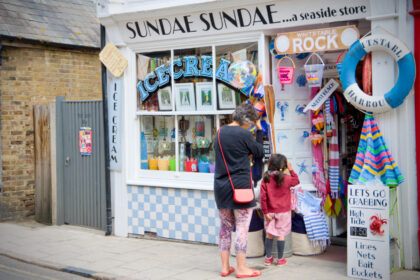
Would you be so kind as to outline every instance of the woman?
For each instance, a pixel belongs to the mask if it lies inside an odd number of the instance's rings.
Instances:
[[[222,264],[222,269],[221,276],[227,276],[236,270],[229,265],[229,259],[231,240],[231,233],[235,224],[236,231],[234,244],[235,244],[237,267],[237,277],[242,278],[260,276],[262,273],[246,266],[246,251],[248,230],[252,214],[252,209],[256,204],[255,200],[248,203],[235,203],[233,199],[233,192],[224,161],[221,153],[217,135],[214,145],[216,162],[214,181],[214,188],[215,198],[221,221],[219,236],[219,247]],[[251,188],[250,163],[251,154],[254,158],[261,158],[264,156],[262,143],[263,135],[258,115],[252,105],[244,103],[237,107],[232,116],[234,122],[220,128],[220,141],[226,162],[233,184],[235,188]],[[254,123],[257,129],[256,140],[248,130]]]

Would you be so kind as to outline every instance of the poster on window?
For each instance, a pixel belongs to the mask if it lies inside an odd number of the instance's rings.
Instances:
[[[92,129],[89,127],[80,127],[79,132],[79,146],[80,154],[86,156],[91,156],[92,154]]]

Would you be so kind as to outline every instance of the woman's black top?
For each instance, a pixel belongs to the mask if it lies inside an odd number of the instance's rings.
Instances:
[[[223,152],[235,189],[251,187],[250,168],[250,160],[249,155],[252,154],[254,158],[262,158],[264,154],[262,142],[263,140],[263,135],[262,131],[257,131],[255,139],[249,131],[244,129],[239,126],[224,126],[220,128],[220,141],[222,145]],[[216,134],[214,147],[215,151],[215,162],[214,189],[216,204],[218,209],[241,209],[253,207],[257,204],[254,199],[251,203],[235,203],[233,200],[233,192],[223,158],[221,154],[217,136]]]

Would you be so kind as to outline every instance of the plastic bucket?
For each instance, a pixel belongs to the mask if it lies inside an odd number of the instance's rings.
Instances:
[[[198,171],[201,173],[209,173],[209,162],[207,162],[199,161],[198,164]]]
[[[165,171],[169,170],[169,160],[168,158],[164,159],[166,158],[159,158],[158,161],[158,169],[161,170],[165,170]]]
[[[185,161],[185,170],[188,172],[198,172],[198,160],[190,159],[192,160],[189,160]]]
[[[308,85],[310,87],[321,87],[324,68],[325,66],[320,56],[316,53],[312,53],[308,58],[304,66],[306,79],[307,79]],[[322,64],[307,64],[310,59],[312,55],[316,55],[318,57]]]
[[[342,67],[342,63],[340,61],[339,63],[340,57],[346,52],[344,51],[342,52],[341,52],[337,59],[336,63],[337,71],[340,77]]]
[[[150,158],[148,159],[149,169],[152,170],[158,170],[158,159]]]
[[[215,173],[215,163],[211,163],[210,165],[209,163],[209,172],[211,173]]]
[[[169,169],[172,171],[176,171],[176,162],[175,158],[170,158],[169,163]]]
[[[295,68],[295,64],[293,60],[288,56],[285,56],[279,60],[277,64],[279,81],[280,81],[281,84],[291,84],[293,81],[293,76]],[[290,60],[292,62],[293,66],[294,67],[286,66],[279,66],[281,62],[284,58],[286,58]]]

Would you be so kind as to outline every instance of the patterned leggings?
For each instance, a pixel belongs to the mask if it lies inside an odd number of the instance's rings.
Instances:
[[[247,243],[247,237],[250,223],[252,215],[252,208],[247,208],[245,209],[237,209],[233,210],[229,209],[219,209],[219,214],[221,222],[220,230],[219,235],[219,251],[230,251],[231,243],[231,234],[233,230],[234,223],[236,228],[235,241],[234,240],[235,248],[235,253],[246,253]]]

